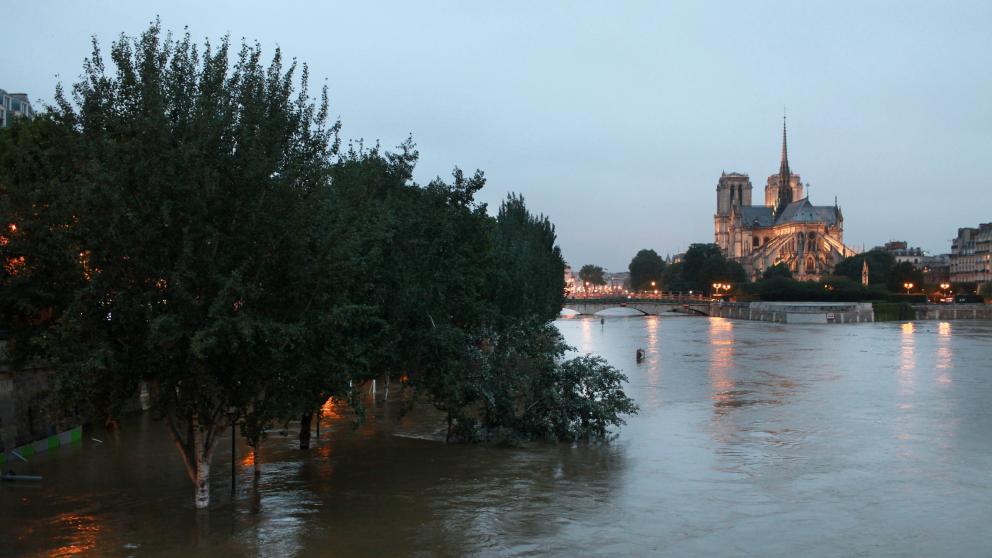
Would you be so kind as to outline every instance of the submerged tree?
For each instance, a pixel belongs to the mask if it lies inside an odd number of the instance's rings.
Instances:
[[[321,320],[320,220],[316,210],[326,194],[329,160],[336,147],[337,124],[328,124],[326,97],[316,106],[308,96],[306,67],[298,81],[295,61],[285,68],[278,50],[268,66],[261,64],[261,47],[244,45],[231,61],[228,41],[200,50],[187,35],[175,41],[154,24],[138,38],[120,37],[110,49],[111,72],[96,42],[70,102],[60,91],[51,119],[65,148],[57,156],[59,170],[49,178],[57,182],[36,205],[72,210],[24,216],[26,227],[59,244],[63,254],[78,254],[78,274],[83,277],[50,325],[48,354],[57,364],[59,391],[78,404],[95,403],[94,413],[115,416],[142,381],[150,386],[155,406],[166,421],[195,486],[196,507],[209,505],[209,464],[219,433],[234,417],[264,406],[259,398],[300,381],[314,365],[299,348],[312,344],[312,322]],[[36,273],[51,258],[27,258],[26,268]],[[10,191],[24,188],[13,175]]]
[[[561,339],[549,324],[561,309],[564,266],[550,219],[529,214],[521,197],[509,196],[494,219],[473,196],[486,183],[480,171],[468,177],[456,168],[450,182],[437,179],[422,187],[411,180],[417,153],[409,141],[395,154],[355,146],[339,154],[336,123],[328,123],[326,92],[316,104],[308,95],[306,69],[284,64],[279,52],[264,66],[260,46],[245,45],[232,57],[228,41],[201,50],[186,36],[174,41],[155,24],[136,39],[123,36],[111,45],[109,71],[97,43],[70,98],[58,91],[56,107],[36,121],[0,134],[0,219],[7,229],[0,233],[0,255],[4,260],[0,313],[18,331],[10,345],[17,363],[39,355],[50,360],[57,371],[57,393],[66,406],[87,406],[93,415],[114,419],[145,384],[183,457],[200,508],[208,506],[210,460],[219,435],[236,419],[255,451],[270,424],[302,417],[301,446],[307,446],[310,416],[329,396],[361,406],[352,385],[382,375],[396,377],[447,414],[451,438],[505,429],[531,436],[561,439],[600,435],[633,407],[623,394],[619,372],[592,361],[566,364]]]

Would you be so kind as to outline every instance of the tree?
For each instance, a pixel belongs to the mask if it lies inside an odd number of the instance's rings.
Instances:
[[[509,194],[499,208],[493,233],[495,274],[494,283],[490,291],[494,294],[499,317],[504,320],[535,316],[542,321],[553,320],[560,314],[564,299],[564,263],[560,249],[556,244],[556,235],[554,226],[547,217],[531,215],[527,209],[523,197]]]
[[[579,276],[580,280],[583,284],[596,285],[605,285],[606,281],[604,276],[605,272],[602,267],[590,264],[586,264],[580,269]]]
[[[894,256],[885,250],[874,249],[864,253],[849,257],[836,264],[833,270],[833,275],[846,277],[860,283],[864,264],[867,259],[869,270],[869,285],[888,285],[890,272],[896,262]]]
[[[673,276],[670,280],[671,288],[682,290],[709,291],[713,283],[744,283],[747,279],[746,274],[742,266],[737,262],[727,260],[718,246],[714,244],[692,244],[684,255],[682,261],[673,267]]]
[[[914,286],[909,290],[921,291],[923,288],[924,277],[922,271],[916,268],[909,262],[898,262],[889,270],[886,285],[891,292],[907,292],[905,284],[911,284]]]
[[[793,278],[792,273],[788,266],[784,263],[779,263],[772,266],[769,266],[763,273],[762,279],[766,280],[775,277],[779,277],[791,280]]]
[[[163,35],[157,22],[137,38],[122,37],[110,48],[111,73],[96,42],[70,101],[58,90],[57,105],[43,122],[52,128],[50,142],[60,147],[49,163],[43,200],[22,195],[34,182],[22,172],[4,175],[7,210],[22,217],[36,244],[48,243],[56,248],[28,256],[25,273],[48,282],[39,288],[54,294],[64,275],[48,280],[41,272],[57,262],[75,261],[76,281],[40,337],[58,372],[56,388],[71,403],[89,406],[94,413],[114,418],[143,381],[150,385],[156,410],[162,415],[185,462],[199,509],[209,505],[209,468],[217,437],[233,418],[263,405],[267,395],[299,382],[319,366],[322,353],[298,350],[316,343],[310,325],[324,321],[319,293],[324,287],[318,208],[324,207],[330,157],[336,148],[337,125],[327,123],[326,94],[317,106],[308,97],[306,67],[297,81],[295,62],[284,69],[278,49],[268,67],[262,65],[260,46],[243,45],[231,65],[227,40],[199,51],[187,35],[177,40]],[[53,211],[32,211],[27,201]]]
[[[34,123],[0,134],[0,223],[10,223],[0,238],[4,267],[0,305],[4,321],[25,326],[11,344],[21,361],[34,355],[49,358],[58,372],[56,391],[67,405],[87,405],[93,413],[115,418],[144,381],[183,458],[199,508],[209,505],[209,463],[220,432],[240,417],[243,433],[256,451],[266,428],[274,422],[301,418],[300,447],[307,447],[311,413],[327,398],[347,399],[362,413],[354,384],[382,375],[404,377],[404,385],[447,414],[449,439],[504,428],[534,436],[536,423],[555,423],[556,438],[581,433],[596,437],[634,408],[621,390],[622,373],[593,362],[564,370],[564,345],[549,323],[561,308],[563,264],[550,219],[529,214],[522,198],[510,195],[494,219],[474,197],[486,182],[481,170],[468,177],[456,168],[449,183],[437,178],[423,187],[411,179],[418,154],[409,140],[395,154],[353,145],[339,152],[338,125],[327,121],[326,91],[317,105],[308,97],[306,67],[297,81],[295,63],[284,69],[279,51],[268,66],[261,65],[261,47],[244,45],[230,64],[228,42],[199,51],[188,38],[163,37],[157,22],[138,38],[123,37],[111,46],[112,73],[107,71],[97,44],[70,101],[59,91],[57,107]]]
[[[660,289],[662,284],[662,277],[665,270],[665,265],[663,260],[654,250],[646,249],[641,249],[634,257],[631,261],[628,268],[630,273],[630,288],[634,291],[639,291],[656,289]]]

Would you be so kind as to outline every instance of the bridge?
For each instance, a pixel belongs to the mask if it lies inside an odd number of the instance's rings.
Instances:
[[[659,315],[663,313],[678,313],[710,316],[710,300],[697,296],[686,295],[677,297],[570,297],[565,299],[563,310],[571,310],[576,312],[580,315],[592,315],[612,308],[626,308],[638,311],[645,315]]]

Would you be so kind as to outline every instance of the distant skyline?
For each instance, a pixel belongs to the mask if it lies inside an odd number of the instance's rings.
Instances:
[[[138,35],[158,14],[165,29],[214,42],[224,35],[260,43],[268,56],[280,46],[285,56],[310,64],[311,86],[328,85],[332,112],[343,120],[343,140],[362,138],[390,149],[412,134],[422,157],[415,178],[423,184],[438,175],[448,178],[453,167],[485,170],[489,183],[479,197],[493,208],[511,191],[522,193],[531,209],[555,221],[564,256],[575,269],[588,262],[622,272],[638,249],[652,248],[663,256],[680,252],[693,242],[712,242],[717,179],[722,171],[749,173],[755,191],[754,204],[762,203],[766,178],[778,170],[783,106],[788,111],[790,167],[812,186],[809,199],[819,205],[832,204],[836,195],[845,217],[845,243],[857,249],[900,239],[934,253],[947,253],[958,228],[992,221],[988,164],[992,147],[992,7],[990,2],[683,3],[620,2],[607,5],[560,2],[527,3],[399,2],[310,4],[298,1],[126,3],[35,0],[7,11],[0,41],[0,89],[28,93],[34,104],[51,102],[57,81],[69,86],[77,80],[94,34],[106,52],[119,34]]]

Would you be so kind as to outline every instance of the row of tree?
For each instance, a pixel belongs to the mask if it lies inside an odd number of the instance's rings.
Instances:
[[[493,217],[474,195],[486,184],[482,172],[419,186],[412,179],[417,153],[409,141],[394,154],[338,142],[339,123],[329,120],[326,90],[316,102],[309,94],[307,68],[284,62],[278,50],[266,66],[259,45],[196,45],[188,37],[164,36],[157,22],[137,38],[121,37],[109,51],[110,70],[96,41],[80,82],[67,94],[58,89],[56,105],[32,122],[20,122],[0,135],[0,218],[7,228],[0,237],[0,313],[10,332],[9,349],[15,367],[42,360],[55,369],[57,406],[115,420],[143,385],[181,452],[200,508],[208,506],[210,460],[220,433],[235,420],[257,452],[266,427],[299,418],[302,446],[307,447],[311,414],[328,398],[346,400],[361,412],[358,384],[374,377],[400,377],[415,399],[427,399],[446,414],[448,440],[501,436],[568,440],[601,435],[637,409],[621,389],[625,376],[596,358],[563,359],[567,348],[551,323],[562,307],[564,266],[551,221],[528,211],[522,197],[510,195]]]
[[[692,244],[681,258],[674,263],[667,263],[656,251],[649,249],[642,249],[632,259],[628,268],[630,275],[627,289],[637,292],[657,290],[688,292],[709,292],[713,283],[742,283],[746,281],[745,269],[738,263],[727,259],[716,244]],[[596,285],[605,285],[605,273],[602,267],[590,264],[581,267],[579,278],[583,284]]]
[[[727,259],[716,244],[692,244],[674,264],[667,262],[653,250],[641,249],[629,263],[630,280],[627,286],[631,291],[640,292],[653,290],[710,292],[714,283],[729,283],[750,294],[760,293],[761,298],[768,300],[792,300],[815,299],[821,300],[885,298],[888,294],[905,292],[905,285],[911,283],[917,289],[924,288],[924,273],[908,262],[897,262],[891,253],[878,249],[846,258],[835,266],[830,277],[810,286],[796,285],[789,267],[780,263],[765,270],[759,283],[760,287],[741,289],[748,282],[745,271],[739,263]],[[580,280],[591,285],[605,285],[604,272],[600,266],[584,265],[580,272]],[[863,266],[867,260],[869,271],[869,289],[860,285]]]

